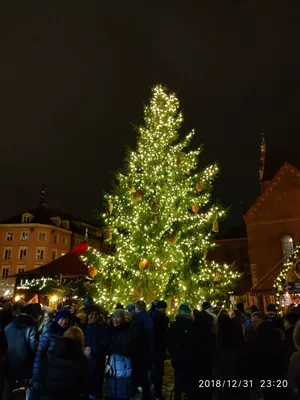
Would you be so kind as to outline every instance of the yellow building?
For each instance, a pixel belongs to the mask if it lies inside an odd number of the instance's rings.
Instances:
[[[100,248],[100,242],[101,230],[98,228],[59,211],[49,209],[47,204],[44,200],[44,192],[42,191],[41,201],[39,207],[11,218],[0,223],[0,261],[1,265],[0,274],[0,296],[3,296],[7,290],[11,290],[14,283],[14,279],[8,277],[24,271],[39,267],[52,261],[64,255],[77,245],[83,241],[88,231],[89,241],[95,248]]]

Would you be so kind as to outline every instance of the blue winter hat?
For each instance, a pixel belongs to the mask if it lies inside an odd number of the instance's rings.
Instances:
[[[57,322],[61,319],[64,318],[68,318],[70,320],[72,319],[72,315],[71,315],[70,311],[66,310],[67,309],[64,309],[60,310],[60,311],[56,313],[55,317],[55,321]]]
[[[126,307],[127,311],[131,312],[135,310],[135,304],[131,303],[129,303]]]

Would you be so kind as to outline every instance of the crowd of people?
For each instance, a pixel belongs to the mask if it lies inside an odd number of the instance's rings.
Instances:
[[[89,302],[79,315],[61,306],[55,311],[47,308],[42,309],[40,304],[27,304],[21,301],[12,308],[11,302],[5,303],[0,314],[1,395],[3,400],[13,399],[20,393],[29,400],[127,399],[135,399],[138,394],[144,400],[163,400],[166,395],[163,391],[163,381],[166,356],[170,358],[174,371],[174,390],[167,395],[175,400],[246,399],[252,400],[273,399],[298,399],[300,392],[300,307],[290,306],[283,317],[279,316],[275,305],[270,303],[265,316],[254,306],[245,311],[242,303],[238,304],[236,309],[227,311],[219,303],[214,310],[209,302],[203,302],[201,310],[191,310],[188,303],[181,304],[175,317],[171,322],[167,314],[167,304],[164,300],[152,302],[148,311],[144,300],[124,307],[119,303],[110,317],[101,307]]]

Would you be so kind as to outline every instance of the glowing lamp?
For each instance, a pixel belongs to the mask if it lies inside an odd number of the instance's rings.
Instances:
[[[22,298],[18,295],[16,295],[15,298],[15,302],[17,302]]]
[[[53,295],[51,298],[51,301],[54,303],[58,301],[58,296],[57,295]]]

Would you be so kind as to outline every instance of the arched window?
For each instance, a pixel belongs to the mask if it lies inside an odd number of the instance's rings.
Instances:
[[[293,251],[294,250],[293,241],[292,237],[289,235],[284,235],[282,239],[282,246],[284,258],[288,257]]]

